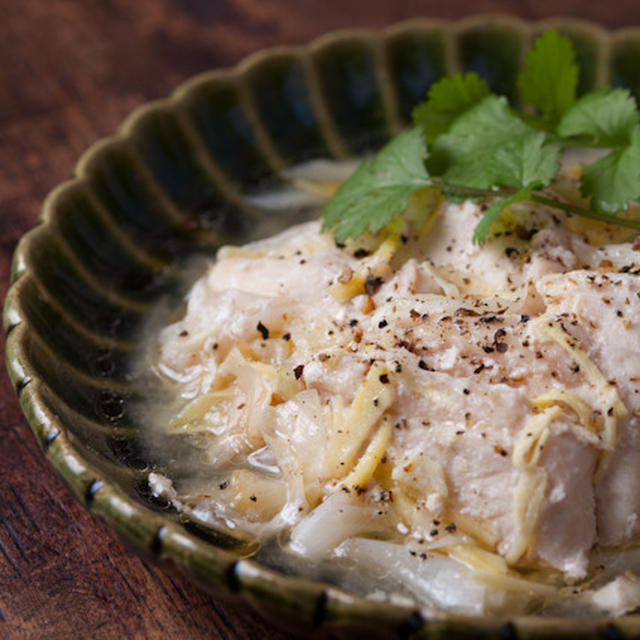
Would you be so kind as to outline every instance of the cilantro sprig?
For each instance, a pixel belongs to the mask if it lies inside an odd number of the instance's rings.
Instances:
[[[371,160],[364,163],[339,189],[323,210],[323,229],[333,229],[337,241],[356,238],[365,232],[376,233],[407,208],[410,194],[425,187],[437,187],[450,198],[492,199],[474,233],[474,242],[482,244],[488,239],[492,225],[506,207],[521,201],[533,201],[586,217],[640,229],[640,221],[619,217],[617,213],[628,209],[630,201],[640,198],[640,121],[636,101],[626,89],[601,88],[577,98],[578,69],[571,41],[553,29],[542,34],[527,55],[517,83],[520,101],[526,111],[518,111],[510,105],[506,97],[494,95],[484,80],[474,73],[457,73],[432,84],[425,101],[413,111],[414,127],[396,136]],[[562,148],[573,146],[609,149],[609,153],[584,168],[580,185],[581,195],[589,201],[589,208],[572,205],[556,198],[549,190],[560,169]]]

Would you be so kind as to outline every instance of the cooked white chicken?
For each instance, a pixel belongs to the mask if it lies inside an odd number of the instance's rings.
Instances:
[[[330,553],[345,539],[367,535],[426,546],[488,573],[517,577],[516,567],[544,571],[552,567],[572,579],[586,576],[593,548],[622,544],[640,533],[640,282],[630,239],[599,224],[597,246],[576,222],[541,206],[525,218],[516,206],[486,247],[472,245],[471,234],[481,212],[476,204],[442,204],[425,235],[410,230],[390,230],[375,242],[341,248],[315,222],[295,227],[271,239],[238,248],[226,248],[189,295],[185,317],[162,331],[156,368],[176,386],[178,399],[169,428],[197,434],[219,473],[205,499],[182,498],[201,514],[204,507],[266,536],[290,527],[291,549],[316,559]],[[319,526],[332,530],[326,545],[312,539]]]

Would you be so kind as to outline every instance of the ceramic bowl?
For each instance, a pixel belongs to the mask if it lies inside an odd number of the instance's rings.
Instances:
[[[576,620],[524,617],[499,619],[450,616],[427,620],[417,609],[372,602],[325,584],[281,574],[249,559],[256,545],[186,521],[151,494],[146,480],[151,469],[171,474],[180,464],[179,456],[152,459],[145,452],[135,406],[145,391],[131,381],[131,367],[140,349],[140,333],[151,308],[160,297],[178,300],[183,292],[174,267],[197,254],[212,255],[222,243],[241,243],[260,235],[267,226],[293,224],[295,212],[267,213],[252,206],[250,196],[278,184],[285,168],[315,157],[342,159],[373,150],[408,123],[412,109],[435,80],[457,70],[475,70],[485,77],[493,89],[515,99],[516,72],[533,38],[552,24],[572,38],[581,64],[580,92],[607,83],[626,86],[640,100],[640,30],[610,33],[590,24],[565,20],[537,24],[487,15],[453,24],[419,18],[382,31],[352,30],[327,35],[302,48],[276,48],[252,56],[233,69],[204,73],[183,84],[170,98],[139,108],[114,136],[95,145],[79,161],[72,178],[54,190],[44,204],[38,226],[25,235],[16,250],[4,315],[8,368],[26,416],[46,456],[76,496],[133,548],[179,571],[214,593],[241,597],[278,624],[321,635],[393,638],[620,638],[640,634],[640,615],[611,620]]]

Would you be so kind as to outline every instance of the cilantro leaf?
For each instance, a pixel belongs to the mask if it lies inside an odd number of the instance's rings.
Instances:
[[[429,177],[424,164],[427,152],[421,129],[417,127],[403,132],[394,138],[369,162],[363,163],[344,183],[323,209],[323,230],[336,227],[334,234],[337,241],[341,242],[350,237],[356,238],[366,231],[374,233],[390,222],[396,214],[403,212],[407,206],[410,195],[415,191],[429,184]]]
[[[497,150],[491,160],[492,168],[496,176],[500,176],[500,184],[514,186],[525,186],[532,182],[538,182],[545,186],[549,184],[556,175],[560,167],[561,147],[558,143],[546,143],[546,135],[542,132],[531,132]]]
[[[412,128],[401,133],[386,144],[376,155],[371,163],[371,169],[381,179],[385,179],[389,181],[402,182],[416,181],[420,182],[419,187],[425,186],[425,182],[429,177],[424,164],[427,154],[427,149],[423,135],[419,128]]]
[[[491,226],[498,218],[504,209],[514,203],[530,199],[531,191],[539,186],[539,183],[531,183],[514,194],[494,201],[489,207],[484,214],[474,231],[473,238],[473,242],[480,245],[485,243],[490,232]]]
[[[511,112],[504,97],[490,96],[457,118],[447,134],[441,135],[433,146],[433,159],[428,166],[442,172],[442,178],[445,182],[474,188],[487,189],[498,185],[522,187],[531,182],[538,181],[545,185],[551,181],[557,172],[559,165],[560,145],[547,143],[545,133],[536,131],[524,123]]]
[[[640,198],[640,127],[636,125],[629,137],[629,142],[626,146],[615,149],[610,153],[584,168],[581,180],[581,189],[583,196],[587,197],[591,196],[591,208],[610,214],[614,214],[619,211],[628,209],[628,200]]]
[[[578,100],[563,116],[558,126],[558,133],[562,136],[587,135],[593,137],[596,143],[614,147],[628,144],[631,132],[639,123],[638,113],[635,101],[627,89],[616,89],[602,88],[585,95]]]
[[[457,73],[449,77],[442,78],[430,87],[427,100],[416,107],[413,111],[412,115],[414,123],[422,127],[428,143],[432,142],[439,135],[446,132],[454,120],[462,113],[490,94],[488,84],[474,72],[469,72],[465,74]]]
[[[453,111],[460,112],[478,102],[491,93],[485,80],[480,77],[477,73],[473,72],[462,73],[458,72],[448,77],[442,78],[431,86],[428,95],[428,101],[435,110],[442,111]]]
[[[526,56],[523,70],[519,73],[517,82],[521,101],[536,106],[551,122],[557,122],[562,115],[575,101],[579,70],[575,62],[575,53],[570,39],[561,35],[554,29],[550,29],[537,39],[532,50]]]

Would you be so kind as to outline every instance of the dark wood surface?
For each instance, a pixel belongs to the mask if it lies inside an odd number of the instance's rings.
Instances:
[[[164,95],[189,76],[205,69],[229,65],[262,46],[302,43],[328,30],[349,26],[381,26],[416,15],[455,19],[478,11],[503,12],[533,19],[558,15],[583,17],[613,28],[640,24],[640,4],[635,0],[618,0],[604,3],[581,0],[448,0],[339,0],[0,0],[0,294],[6,294],[11,256],[18,238],[34,223],[43,198],[50,189],[69,175],[76,159],[88,145],[113,131],[126,114],[139,104]],[[288,637],[241,604],[218,602],[183,579],[163,573],[126,549],[106,527],[75,501],[45,461],[25,421],[6,373],[1,371],[0,390],[0,638],[218,638],[226,640]]]

